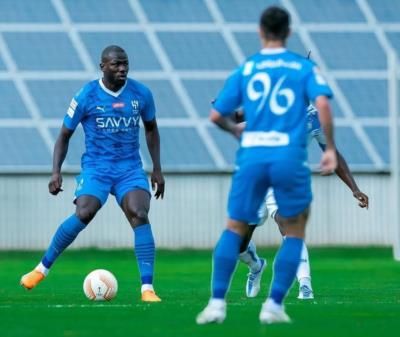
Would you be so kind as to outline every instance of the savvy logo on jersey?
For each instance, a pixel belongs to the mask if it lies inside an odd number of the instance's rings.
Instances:
[[[129,131],[136,127],[139,127],[140,118],[139,114],[135,116],[125,117],[117,117],[113,116],[107,117],[96,117],[96,125],[98,129],[102,129],[103,131],[112,132]]]

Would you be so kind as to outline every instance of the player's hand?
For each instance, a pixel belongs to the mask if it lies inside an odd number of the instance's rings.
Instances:
[[[359,207],[368,209],[369,205],[369,199],[367,195],[360,191],[355,191],[354,190],[353,195],[359,202]]]
[[[156,199],[159,199],[160,196],[162,200],[164,195],[165,183],[164,178],[162,173],[161,170],[154,170],[151,176],[151,184],[153,192],[155,189],[155,193],[154,195]]]
[[[241,123],[236,124],[234,127],[233,133],[236,138],[240,139],[241,136],[246,126],[246,124],[245,122],[241,122]]]
[[[57,195],[58,193],[63,191],[62,186],[62,177],[60,173],[53,173],[51,177],[50,181],[48,185],[49,191],[52,195]]]
[[[330,149],[327,149],[323,152],[320,164],[321,170],[321,175],[328,175],[333,173],[337,166],[337,159],[336,150],[334,149],[328,148]]]

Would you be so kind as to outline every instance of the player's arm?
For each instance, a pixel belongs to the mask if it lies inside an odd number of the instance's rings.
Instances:
[[[67,154],[70,139],[74,131],[69,129],[63,125],[56,140],[53,153],[53,164],[52,175],[50,181],[48,185],[49,191],[51,194],[56,195],[62,190],[62,181],[61,168]]]
[[[353,193],[353,195],[359,202],[359,207],[368,209],[369,204],[369,200],[367,195],[360,191],[359,187],[356,183],[352,174],[350,171],[346,161],[339,151],[337,153],[338,165],[335,172],[346,185],[350,188]]]
[[[242,132],[244,127],[244,123],[237,123],[236,118],[231,117],[234,115],[225,116],[221,115],[217,110],[213,109],[212,109],[209,116],[210,120],[220,128],[225,131],[231,133],[234,137],[239,138],[240,138]]]
[[[224,85],[216,100],[212,102],[213,106],[210,112],[209,119],[221,129],[232,134],[237,138],[240,138],[242,132],[244,127],[244,123],[238,124],[235,117],[235,110],[242,105],[241,97],[242,98],[241,90],[242,72],[242,67],[239,67],[229,76]]]
[[[322,174],[330,174],[336,169],[337,165],[336,150],[334,141],[333,130],[333,122],[331,110],[328,97],[323,95],[317,97],[314,104],[319,113],[319,120],[325,135],[326,143],[326,148],[322,156],[321,162],[321,166]]]
[[[165,183],[161,168],[160,155],[160,138],[156,118],[149,121],[143,121],[145,132],[147,146],[153,163],[153,171],[151,177],[151,183],[153,191],[157,185],[157,188],[155,193],[155,197],[157,200],[160,196],[162,199],[164,195]]]

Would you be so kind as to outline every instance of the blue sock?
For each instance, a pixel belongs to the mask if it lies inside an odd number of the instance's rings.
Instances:
[[[227,291],[229,287],[232,275],[236,266],[240,250],[240,246],[243,239],[240,235],[230,230],[225,230],[222,234],[215,248],[213,256],[212,292],[212,298],[224,299]]]
[[[42,263],[46,268],[50,268],[60,254],[74,241],[77,236],[86,226],[86,224],[82,223],[80,219],[74,214],[65,220],[59,227],[54,235],[52,240],[45,254],[42,259]]]
[[[134,238],[134,247],[139,269],[142,284],[152,284],[153,280],[154,265],[155,255],[155,244],[150,224],[138,225],[134,230],[135,235]]]
[[[282,303],[296,276],[296,274],[300,261],[301,253],[303,245],[303,240],[298,238],[286,237],[286,239],[282,241],[282,245],[275,258],[274,265],[274,273],[269,297],[273,299],[275,303],[280,304]]]

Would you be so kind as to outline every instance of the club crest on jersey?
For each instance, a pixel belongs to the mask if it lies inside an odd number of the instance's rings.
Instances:
[[[132,108],[134,113],[137,113],[139,109],[139,101],[137,100],[132,100],[131,102]]]

